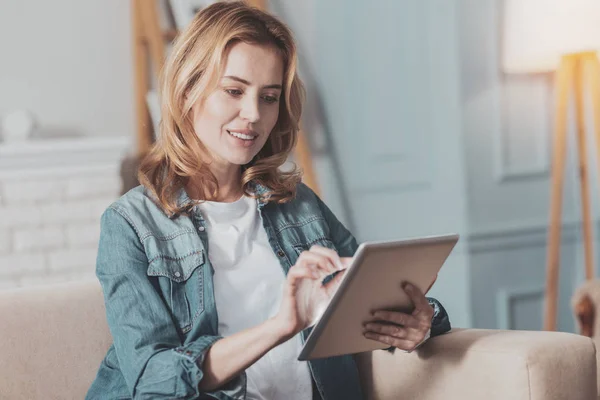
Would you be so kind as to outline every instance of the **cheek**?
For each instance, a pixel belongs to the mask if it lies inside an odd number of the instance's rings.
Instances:
[[[236,106],[226,99],[223,98],[217,94],[208,98],[201,112],[195,120],[195,126],[200,127],[212,129],[218,129],[236,117]]]
[[[276,106],[272,106],[266,111],[265,116],[266,116],[265,121],[267,125],[269,133],[272,130],[277,122],[279,115],[279,107],[278,105]]]
[[[226,123],[232,120],[238,113],[236,102],[232,100],[220,97],[211,103],[210,111],[213,118],[217,123]]]

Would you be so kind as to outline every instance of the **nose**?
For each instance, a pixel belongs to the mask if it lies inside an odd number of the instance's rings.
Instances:
[[[240,113],[240,117],[244,119],[251,123],[257,122],[260,118],[259,99],[256,99],[252,96],[246,96],[242,102]]]

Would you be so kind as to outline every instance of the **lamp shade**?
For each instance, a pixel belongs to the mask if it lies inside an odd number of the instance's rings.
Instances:
[[[502,60],[503,70],[508,73],[521,73],[544,72],[555,70],[558,66],[561,56],[576,53],[594,51],[600,51],[600,0],[504,0],[502,43]]]

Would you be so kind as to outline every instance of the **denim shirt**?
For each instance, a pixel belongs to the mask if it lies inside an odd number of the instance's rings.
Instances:
[[[193,203],[186,215],[170,218],[153,201],[145,188],[137,186],[107,208],[102,217],[96,273],[103,290],[108,324],[114,341],[100,366],[86,399],[193,399],[205,398],[228,399],[246,399],[246,376],[243,372],[218,390],[202,394],[198,387],[203,375],[202,367],[204,358],[210,346],[220,339],[213,287],[213,269],[208,256],[208,243],[204,220]],[[305,184],[298,184],[296,197],[288,203],[278,204],[268,201],[266,188],[254,184],[254,193],[259,196],[258,209],[271,246],[286,274],[302,252],[316,244],[336,250],[341,256],[352,257],[358,246],[354,237],[337,219],[325,204]],[[348,399],[363,399],[357,368],[352,355],[308,361],[310,372],[322,400]],[[435,311],[432,323],[432,336],[448,331],[450,326],[446,312],[436,299],[429,299]],[[189,204],[189,199],[182,189],[178,204]],[[301,333],[303,343],[310,333],[310,328]]]

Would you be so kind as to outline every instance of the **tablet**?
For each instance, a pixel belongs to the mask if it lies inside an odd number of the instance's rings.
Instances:
[[[386,348],[390,346],[363,336],[363,323],[370,319],[370,311],[383,309],[400,311],[411,313],[414,307],[410,299],[401,287],[402,283],[407,281],[418,287],[425,293],[435,279],[440,269],[456,244],[459,236],[454,234],[439,236],[418,238],[398,241],[368,242],[360,244],[352,261],[333,296],[309,335],[298,357],[301,361],[347,354],[351,354]]]

